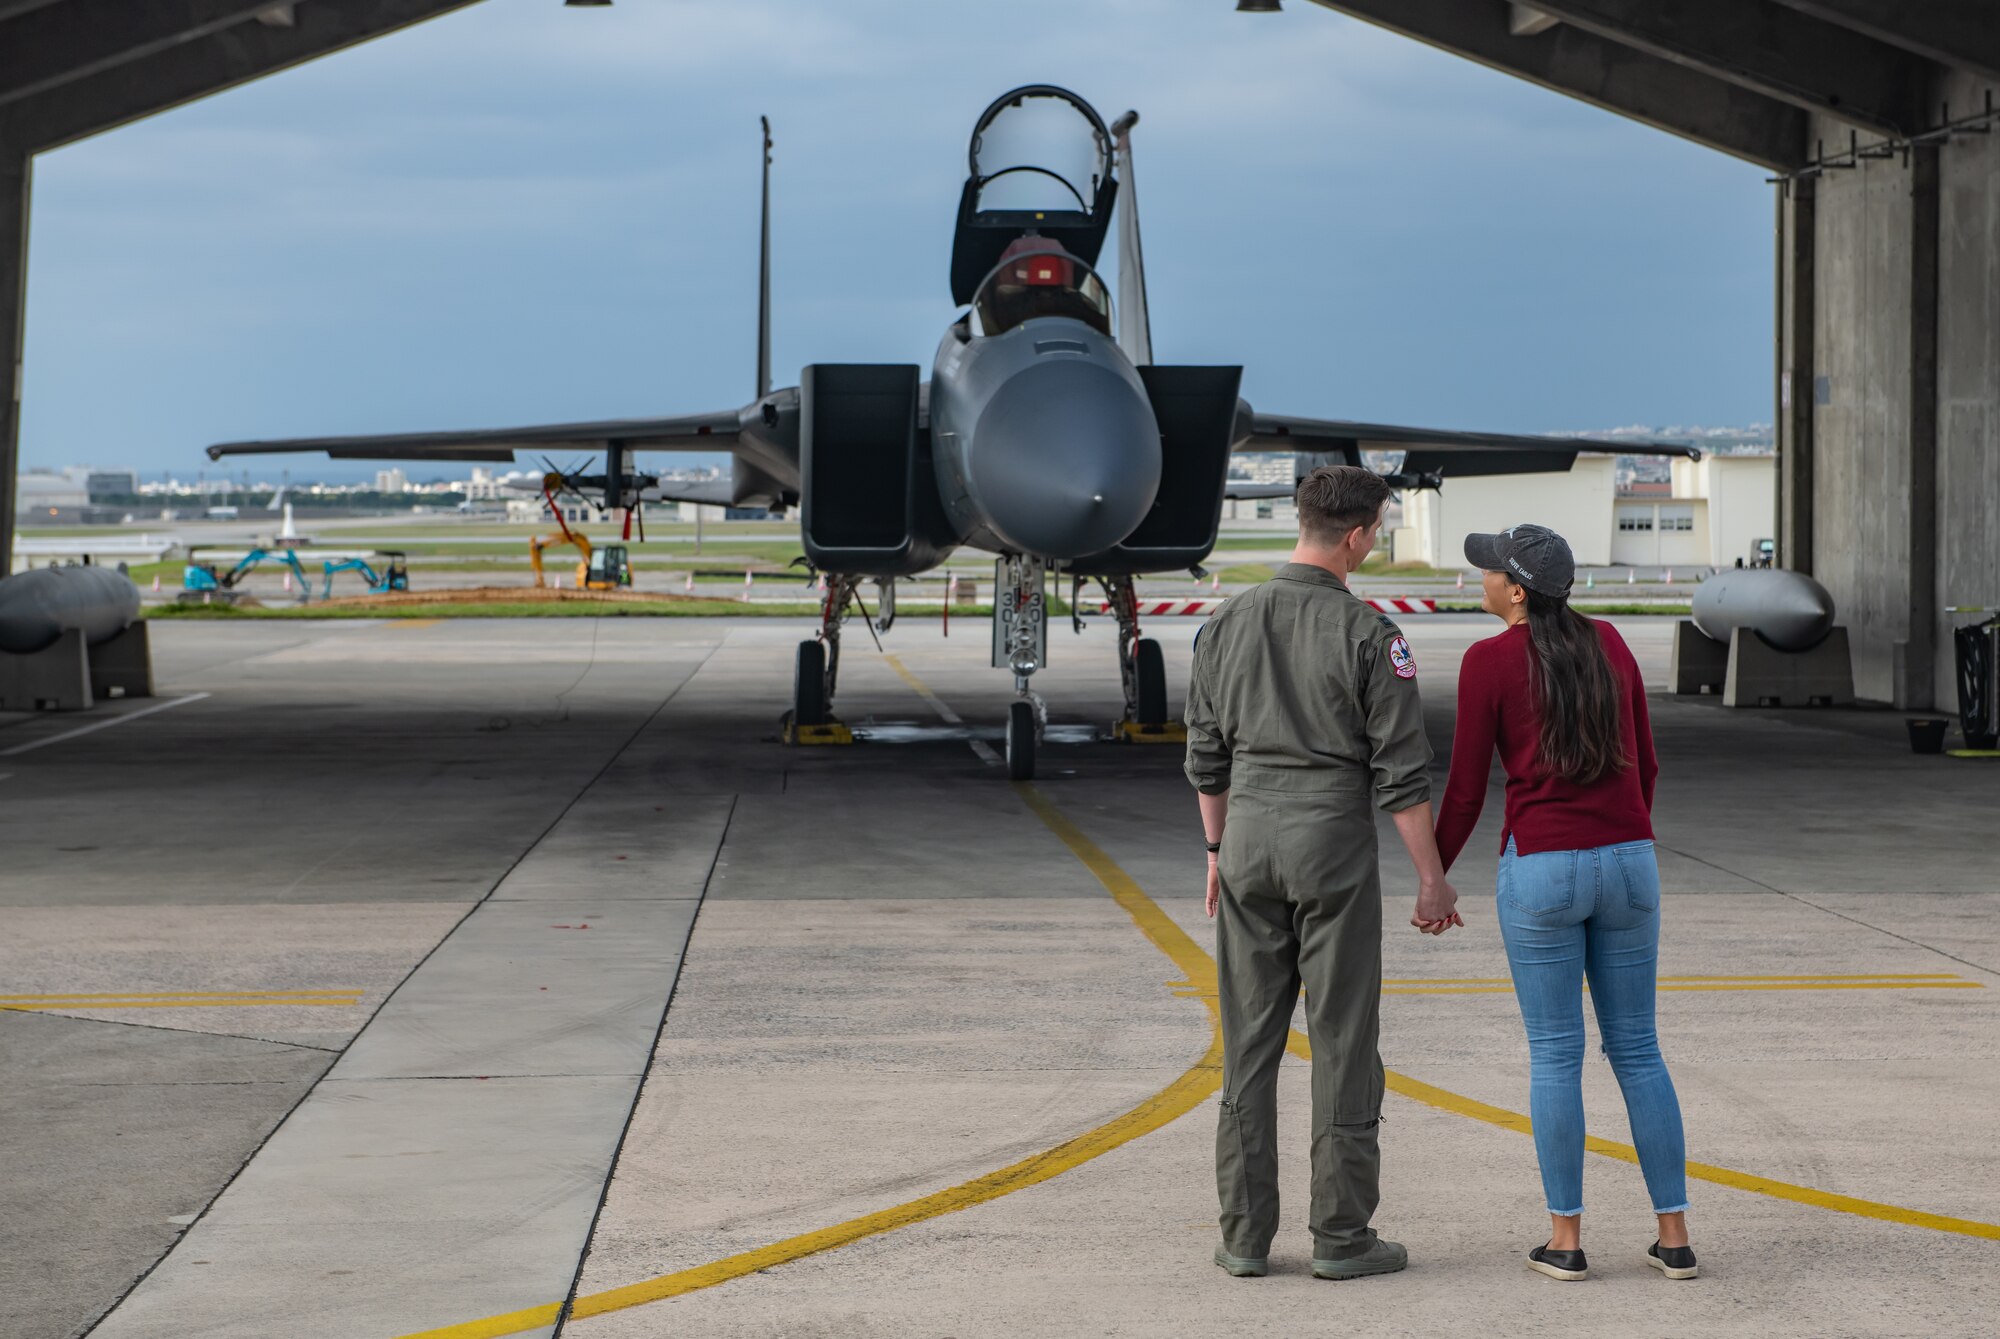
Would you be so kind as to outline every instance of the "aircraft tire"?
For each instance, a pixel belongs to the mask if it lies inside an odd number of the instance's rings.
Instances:
[[[1165,723],[1167,716],[1167,695],[1163,656],[1159,643],[1152,639],[1140,639],[1135,643],[1134,652],[1137,683],[1137,723],[1144,725],[1157,725]]]
[[[825,698],[825,648],[817,639],[799,642],[796,659],[793,712],[793,724],[801,726],[826,724],[827,704]]]
[[[1034,707],[1029,701],[1017,700],[1010,704],[1006,733],[1005,750],[1008,775],[1011,780],[1024,781],[1033,779],[1035,768],[1036,724]]]

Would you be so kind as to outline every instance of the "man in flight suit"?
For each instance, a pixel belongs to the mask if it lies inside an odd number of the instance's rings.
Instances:
[[[1372,550],[1390,493],[1372,471],[1337,465],[1315,469],[1297,487],[1300,536],[1291,561],[1263,585],[1231,599],[1198,636],[1187,697],[1187,774],[1197,790],[1208,846],[1207,912],[1218,915],[1217,958],[1224,1061],[1217,1144],[1221,1236],[1214,1262],[1234,1276],[1263,1276],[1279,1221],[1275,1100],[1278,1069],[1302,983],[1312,1068],[1311,1209],[1315,1277],[1343,1279],[1402,1270],[1408,1252],[1368,1227],[1379,1198],[1378,1124],[1385,1079],[1378,1051],[1382,921],[1374,808],[1390,812],[1420,876],[1414,926],[1433,935],[1460,923],[1434,840],[1428,770],[1433,753],[1423,730],[1415,659],[1396,624],[1350,593],[1345,580]]]

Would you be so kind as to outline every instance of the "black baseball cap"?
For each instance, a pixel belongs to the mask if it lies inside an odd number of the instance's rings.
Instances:
[[[1480,569],[1501,572],[1529,590],[1554,598],[1566,598],[1570,593],[1575,571],[1573,554],[1565,538],[1550,529],[1535,524],[1519,524],[1496,534],[1469,534],[1463,543],[1466,559]]]

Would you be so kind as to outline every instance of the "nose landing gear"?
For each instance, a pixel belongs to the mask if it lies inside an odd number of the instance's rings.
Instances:
[[[999,559],[996,566],[993,667],[1012,670],[1018,699],[1010,704],[1006,732],[1006,761],[1009,779],[1020,781],[1034,778],[1035,756],[1046,727],[1046,704],[1030,687],[1031,676],[1046,662],[1046,562],[1040,558],[1012,556]]]

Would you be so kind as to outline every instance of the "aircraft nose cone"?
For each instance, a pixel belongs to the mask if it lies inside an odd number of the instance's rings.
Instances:
[[[1149,401],[1115,370],[1100,363],[1065,358],[1043,360],[1012,375],[987,402],[974,429],[970,464],[976,496],[993,531],[1026,553],[1064,561],[1104,551],[1130,535],[1152,506],[1162,473],[1159,432]]]

